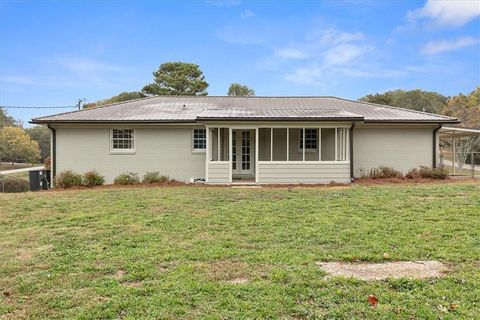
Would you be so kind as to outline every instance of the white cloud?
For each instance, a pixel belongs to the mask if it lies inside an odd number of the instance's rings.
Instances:
[[[325,64],[330,66],[339,65],[345,65],[350,63],[355,60],[360,58],[366,54],[366,53],[372,49],[367,46],[357,45],[351,44],[347,44],[343,43],[330,49],[325,52]]]
[[[94,59],[79,57],[58,57],[53,62],[58,64],[68,70],[73,72],[85,74],[91,74],[107,72],[116,72],[124,70],[121,67],[114,65],[102,62]]]
[[[246,19],[247,19],[251,18],[255,16],[255,14],[252,10],[246,9],[241,13],[241,18],[245,20]]]
[[[284,78],[292,82],[315,85],[333,81],[332,76],[344,75],[354,77],[365,75],[365,71],[359,69],[363,65],[367,62],[367,55],[375,49],[363,41],[365,37],[362,32],[355,32],[351,33],[342,31],[334,28],[329,28],[311,32],[307,35],[305,42],[293,44],[282,48],[277,47],[273,49],[273,57],[291,65],[283,65],[283,69],[290,69],[284,74]]]
[[[239,0],[207,0],[206,3],[212,5],[220,7],[229,7],[238,5],[242,2]]]
[[[290,48],[286,47],[288,48],[274,48],[274,56],[283,59],[304,59],[308,57],[307,53],[299,49],[295,48]]]
[[[344,32],[338,30],[334,28],[330,28],[323,31],[320,36],[320,41],[324,44],[336,44],[355,41],[357,40],[361,40],[364,38],[364,34],[361,32],[356,32],[352,33]],[[311,35],[310,37],[312,38],[316,37]]]
[[[427,0],[426,4],[421,8],[408,12],[407,16],[410,20],[427,19],[432,20],[434,24],[441,26],[446,26],[459,27],[480,16],[480,2],[477,0]]]
[[[428,41],[423,47],[421,51],[423,54],[432,55],[444,52],[458,50],[468,46],[471,46],[480,43],[479,39],[472,37],[461,37],[454,40]]]

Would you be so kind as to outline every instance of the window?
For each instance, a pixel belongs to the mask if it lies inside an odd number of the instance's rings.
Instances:
[[[196,151],[204,151],[206,148],[206,129],[194,129],[193,132],[193,150]]]
[[[313,150],[317,149],[317,129],[305,129],[305,150]],[[300,148],[302,151],[303,147],[303,129],[300,129],[300,134],[299,138],[300,142]]]
[[[112,129],[111,133],[112,141],[111,140],[112,146],[112,151],[134,151],[135,149],[134,129]]]

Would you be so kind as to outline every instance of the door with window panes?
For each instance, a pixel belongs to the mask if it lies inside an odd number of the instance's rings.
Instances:
[[[254,157],[253,150],[253,142],[254,132],[251,130],[242,130],[232,130],[232,174],[237,175],[249,175],[253,173],[253,162]]]

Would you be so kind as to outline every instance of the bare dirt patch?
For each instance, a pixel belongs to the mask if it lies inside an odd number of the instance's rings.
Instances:
[[[369,281],[376,280],[380,280],[388,278],[403,278],[403,277],[419,279],[442,276],[448,269],[446,265],[438,261],[397,261],[399,262],[377,263],[355,263],[333,262],[317,262],[317,265],[323,270],[333,276],[353,277],[359,279]]]
[[[234,284],[241,284],[248,283],[249,281],[249,279],[247,278],[234,278],[226,281],[229,283]]]

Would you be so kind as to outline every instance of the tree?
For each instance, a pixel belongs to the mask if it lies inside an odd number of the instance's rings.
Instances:
[[[198,65],[190,63],[176,62],[168,62],[161,65],[158,70],[153,73],[154,77],[154,82],[145,86],[142,90],[142,93],[149,95],[187,95],[191,96],[200,95],[208,95],[207,91],[208,83],[204,80],[204,76]]]
[[[83,107],[84,109],[95,107],[126,101],[143,98],[146,96],[144,93],[136,91],[131,91],[133,92],[123,92],[118,95],[111,97],[111,98],[99,100],[95,102],[91,103],[84,104]]]
[[[448,98],[436,92],[430,92],[417,89],[415,90],[400,90],[388,91],[382,94],[378,93],[368,95],[360,99],[362,101],[387,105],[403,108],[433,113],[441,113],[448,100]]]
[[[12,167],[14,167],[14,164],[17,159],[21,159],[32,163],[38,161],[40,157],[40,152],[38,142],[32,140],[28,134],[22,128],[10,127],[5,127],[0,130],[0,158],[4,160],[12,163]]]
[[[228,92],[228,96],[255,96],[255,91],[247,86],[246,85],[242,85],[238,83],[232,83],[229,88]]]
[[[40,160],[43,161],[49,156],[50,152],[50,141],[51,133],[49,129],[47,127],[43,126],[35,126],[31,128],[27,128],[26,131],[28,133],[32,140],[37,141],[39,145],[40,151]]]
[[[11,126],[18,126],[18,122],[12,117],[8,115],[6,111],[2,108],[0,106],[0,129],[4,127]]]

